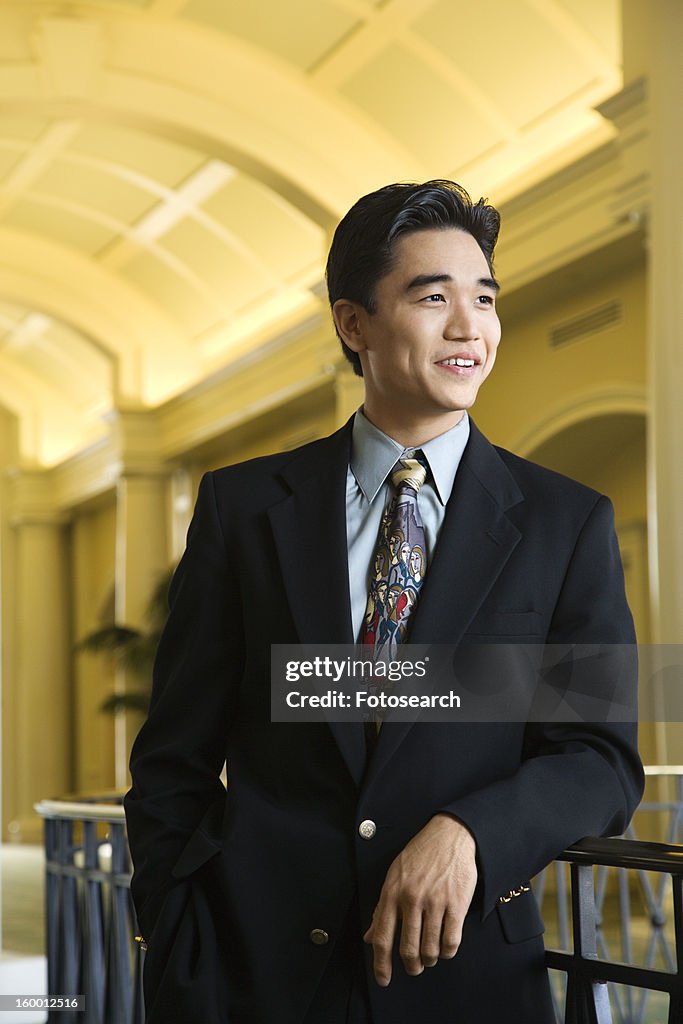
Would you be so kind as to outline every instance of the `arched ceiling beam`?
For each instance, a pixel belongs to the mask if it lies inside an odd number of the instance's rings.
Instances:
[[[13,168],[3,181],[0,193],[0,217],[11,206],[17,196],[24,190],[28,188],[42,175],[49,164],[64,151],[80,129],[80,122],[73,120],[60,120],[50,125],[42,137]]]
[[[177,390],[179,382],[188,385],[196,380],[199,369],[191,351],[174,323],[137,289],[112,273],[66,247],[12,228],[0,227],[0,293],[37,310],[42,310],[71,325],[116,359],[114,402],[156,404]]]
[[[60,396],[58,392],[44,383],[41,379],[6,360],[2,360],[0,355],[0,404],[15,414],[19,422],[19,448],[22,461],[25,465],[51,465],[104,433],[104,428],[86,414],[80,413]]]
[[[17,98],[0,104],[0,110],[22,109],[44,114],[46,100],[57,105],[48,108],[52,116],[107,119],[160,134],[225,161],[279,193],[323,228],[328,229],[359,194],[394,178],[422,178],[428,173],[417,155],[406,150],[391,135],[340,98],[324,94],[301,73],[228,36],[181,21],[159,21],[139,17],[115,16],[109,11],[105,19],[88,24],[89,33],[100,32],[100,46],[91,41],[91,49],[103,61],[95,71],[90,61],[83,69],[81,88],[72,68],[67,88],[58,89],[64,73],[59,56],[70,31],[74,33],[74,47],[82,48],[82,22],[65,16],[39,20],[34,35],[41,65],[14,63],[0,69],[0,94]]]
[[[82,120],[55,120],[28,152],[20,141],[0,137],[0,148],[25,154],[0,184],[0,217],[29,188],[31,201],[64,210],[108,228],[122,237],[120,242],[110,246],[101,261],[111,268],[118,267],[120,261],[119,250],[138,249],[138,242],[148,247],[158,259],[183,276],[187,270],[173,259],[170,252],[150,244],[172,224],[187,216],[191,217],[211,234],[239,254],[240,258],[273,287],[277,287],[279,281],[266,265],[241,238],[207,215],[199,205],[204,197],[211,195],[234,176],[234,169],[219,160],[210,160],[186,182],[174,190],[118,161],[70,151],[66,147],[82,128]],[[74,167],[92,168],[128,183],[157,199],[158,203],[143,219],[132,227],[91,206],[43,194],[30,187],[45,171],[56,156]],[[205,288],[201,279],[188,275],[189,284],[205,291],[209,301],[214,302],[216,297]]]

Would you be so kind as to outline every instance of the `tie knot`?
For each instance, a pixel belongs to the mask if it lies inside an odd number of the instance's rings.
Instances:
[[[391,481],[394,487],[398,490],[403,486],[409,486],[417,493],[424,482],[427,474],[423,455],[422,457],[406,458],[399,460],[394,467],[391,474]]]

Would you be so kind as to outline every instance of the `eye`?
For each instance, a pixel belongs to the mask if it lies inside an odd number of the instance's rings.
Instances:
[[[479,295],[476,301],[485,305],[494,306],[494,300],[492,296],[488,295]]]
[[[445,300],[444,296],[440,293],[435,293],[428,296],[424,297],[423,301],[429,303],[440,302],[444,302]]]

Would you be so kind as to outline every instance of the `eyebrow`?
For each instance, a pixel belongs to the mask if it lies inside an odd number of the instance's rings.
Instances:
[[[452,283],[453,279],[451,275],[446,273],[440,274],[426,274],[418,275],[409,282],[405,290],[407,292],[435,284],[442,283]],[[497,293],[500,289],[499,283],[492,277],[483,277],[478,279],[477,286],[488,288]]]

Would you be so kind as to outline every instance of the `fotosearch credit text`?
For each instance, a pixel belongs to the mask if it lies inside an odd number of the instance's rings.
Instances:
[[[486,722],[570,722],[653,721],[658,720],[683,721],[683,648],[675,645],[639,647],[635,645],[510,643],[461,643],[457,645],[402,645],[393,658],[382,658],[361,645],[272,645],[271,650],[271,720],[276,722],[367,721],[369,717],[385,721]]]

